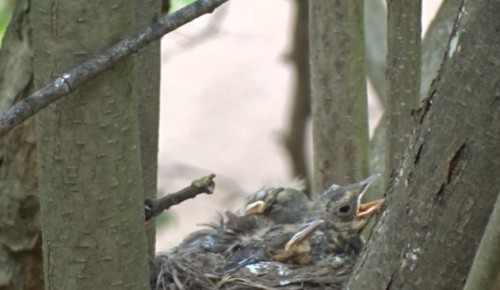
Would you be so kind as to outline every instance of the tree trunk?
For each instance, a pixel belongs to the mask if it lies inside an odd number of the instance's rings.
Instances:
[[[360,257],[348,285],[348,289],[462,289],[477,248],[500,188],[500,145],[500,89],[498,85],[498,74],[500,43],[499,31],[500,19],[497,14],[500,9],[500,3],[493,1],[465,1],[446,53],[446,58],[432,87],[430,97],[426,99],[417,117],[419,123],[408,148],[401,169],[396,175],[388,192],[387,207],[374,231],[365,251]]]
[[[159,123],[159,104],[160,70],[161,66],[160,55],[160,42],[158,41],[151,44],[133,56],[134,65],[133,86],[133,95],[141,99],[138,103],[139,108],[140,140],[143,190],[145,198],[155,198],[157,194],[158,145]],[[159,15],[161,7],[160,2],[155,0],[143,0],[138,2],[132,2],[131,5],[135,5],[135,30],[150,24],[155,15]],[[155,222],[147,223],[149,257],[154,257],[155,251]]]
[[[428,28],[422,43],[421,83],[420,86],[420,98],[427,96],[432,80],[437,76],[438,70],[441,64],[446,50],[447,42],[451,33],[458,10],[462,0],[444,0],[441,5],[435,17]],[[385,107],[386,96],[380,96],[380,86],[377,76],[377,72],[384,69],[384,82],[385,80],[385,65],[386,49],[382,48],[379,42],[387,42],[386,30],[383,34],[379,32],[381,26],[376,22],[380,17],[374,18],[379,14],[386,13],[381,9],[383,4],[378,1],[366,0],[364,5],[371,5],[371,7],[365,6],[365,24],[367,41],[367,62],[368,74],[376,91]],[[386,151],[386,118],[384,113],[371,139],[370,160],[370,171],[374,173],[385,173]],[[385,188],[383,183],[378,183],[371,187],[371,193],[374,193],[374,198],[382,195]],[[384,61],[380,61],[379,55],[383,55]]]
[[[387,96],[385,113],[386,129],[385,178],[386,184],[395,169],[400,167],[404,151],[408,143],[414,123],[410,116],[412,110],[418,108],[418,104],[420,88],[421,48],[421,0],[391,0],[387,1],[388,9],[388,35],[387,74]]]
[[[132,58],[120,63],[73,93],[46,108],[36,116],[39,158],[45,280],[47,289],[148,289],[147,250],[144,226],[143,192],[139,132],[138,86],[134,77],[140,69]],[[136,7],[129,1],[100,2],[98,7],[96,3],[83,0],[77,1],[57,1],[41,0],[33,2],[33,44],[35,48],[35,84],[38,88],[55,77],[130,33],[138,21],[134,20]]]
[[[500,193],[499,193],[492,213],[487,226],[474,260],[473,265],[469,274],[467,280],[464,290],[470,290],[483,289],[492,290],[499,289],[500,285],[500,272],[499,274],[500,265]]]
[[[34,120],[29,120],[0,139],[0,289],[19,290],[40,290],[44,289],[40,225],[39,220],[39,206],[37,192],[38,175],[36,161],[36,141]],[[4,111],[18,101],[31,93],[33,86],[33,69],[29,14],[30,0],[18,0],[16,8],[4,38],[0,52],[0,111]]]
[[[310,14],[310,36],[311,88],[313,121],[314,183],[314,192],[320,192],[333,183],[351,183],[365,177],[368,173],[368,133],[365,60],[363,26],[363,0],[314,0],[309,2]]]

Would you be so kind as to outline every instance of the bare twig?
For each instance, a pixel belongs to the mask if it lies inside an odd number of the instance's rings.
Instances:
[[[384,108],[386,103],[386,86],[387,88],[386,73],[387,37],[387,12],[384,0],[364,0],[364,17],[366,65],[367,74],[379,100]]]
[[[227,15],[228,9],[221,9],[218,11],[218,15],[214,15],[210,20],[208,24],[201,30],[192,35],[186,35],[178,34],[182,39],[176,44],[175,48],[167,50],[162,53],[162,61],[169,60],[175,58],[179,54],[189,52],[190,49],[195,47],[221,33],[222,27],[223,22]]]
[[[134,53],[153,41],[157,40],[166,34],[191,21],[204,14],[210,13],[219,6],[229,0],[199,0],[187,6],[172,14],[156,20],[148,27],[123,40],[118,43],[58,77],[52,82],[16,104],[6,112],[0,116],[0,136],[2,136],[14,127],[41,110],[53,102],[75,90],[105,70],[109,68],[125,57]]]
[[[215,176],[215,174],[211,174],[194,181],[193,181],[191,185],[175,193],[169,194],[161,198],[155,200],[145,199],[145,217],[146,221],[147,221],[173,206],[179,204],[185,200],[193,198],[202,193],[212,194],[214,190],[215,186],[213,179]]]
[[[310,96],[309,50],[309,37],[308,28],[309,16],[308,1],[296,0],[296,15],[293,44],[293,49],[291,56],[295,69],[296,78],[295,83],[295,91],[293,97],[291,114],[289,122],[290,126],[287,133],[283,137],[284,144],[289,154],[293,176],[304,178],[306,185],[306,193],[310,196],[312,190],[310,177],[305,148],[306,140],[306,129],[310,116],[311,109]]]

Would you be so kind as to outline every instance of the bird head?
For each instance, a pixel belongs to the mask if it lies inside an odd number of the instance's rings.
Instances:
[[[308,211],[309,200],[304,192],[291,188],[264,188],[249,198],[246,203],[244,215],[261,215],[265,216],[278,224],[286,224],[302,222]]]
[[[334,185],[327,189],[323,195],[319,199],[316,205],[323,207],[323,217],[328,226],[333,227],[338,233],[358,234],[365,226],[371,217],[378,212],[385,200],[381,199],[365,203],[361,202],[363,196],[366,192],[371,184],[380,176],[378,175],[373,175],[362,181],[351,185],[343,186]]]

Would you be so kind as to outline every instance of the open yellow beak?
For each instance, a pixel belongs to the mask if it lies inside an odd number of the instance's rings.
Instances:
[[[356,215],[357,217],[368,216],[373,214],[377,212],[381,207],[385,201],[385,199],[380,199],[374,201],[362,204],[359,205]]]
[[[359,184],[362,188],[361,192],[358,195],[358,201],[359,205],[356,214],[357,217],[360,217],[369,216],[377,212],[381,207],[385,200],[386,199],[381,199],[373,201],[366,203],[361,203],[361,200],[363,196],[367,191],[368,189],[374,182],[376,180],[380,177],[380,174],[375,174],[360,182]]]
[[[256,201],[256,202],[249,204],[245,209],[245,214],[262,214],[264,213],[266,209],[266,205],[264,201]]]
[[[292,248],[300,244],[311,237],[314,233],[324,222],[323,220],[316,220],[307,224],[305,228],[301,230],[297,233],[289,240],[285,246],[284,250],[287,252],[291,250],[291,248]]]

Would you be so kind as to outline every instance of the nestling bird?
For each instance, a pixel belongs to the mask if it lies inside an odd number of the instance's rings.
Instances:
[[[221,216],[218,223],[206,224],[208,228],[191,233],[178,247],[189,248],[193,251],[202,251],[214,253],[223,253],[227,248],[231,248],[233,244],[241,243],[241,241],[253,236],[259,231],[266,230],[274,224],[285,224],[303,222],[308,212],[309,201],[304,193],[298,190],[292,188],[272,187],[265,187],[250,196],[246,203],[245,208],[240,215],[227,211],[224,216]]]
[[[283,224],[271,226],[266,229],[262,227],[262,231],[254,236],[235,244],[226,252],[227,258],[227,263],[216,271],[221,273],[230,273],[242,267],[264,261],[280,262],[285,264],[294,265],[307,265],[321,258],[328,245],[326,237],[320,233],[316,233],[317,229],[323,224],[323,220],[317,220],[304,224]]]
[[[229,211],[225,211],[225,216],[221,215],[218,223],[213,223],[205,224],[207,228],[196,231],[187,236],[178,247],[194,252],[223,253],[234,244],[239,243],[246,238],[250,237],[263,228],[269,227],[272,223],[270,220],[261,216],[247,215],[239,216]]]
[[[277,224],[287,224],[303,222],[309,210],[309,201],[305,193],[299,190],[292,188],[275,188],[271,187],[261,189],[247,199],[244,212],[247,215],[251,214],[262,215],[268,218]]]
[[[247,201],[244,215],[237,215],[227,211],[217,224],[208,224],[209,228],[194,232],[181,243],[180,247],[188,248],[192,251],[203,251],[213,253],[223,253],[227,250],[239,245],[244,244],[255,236],[264,236],[275,224],[292,224],[291,228],[298,232],[304,220],[314,221],[320,219],[324,221],[321,230],[329,239],[331,252],[339,253],[351,250],[358,253],[363,245],[359,234],[371,217],[376,213],[383,203],[383,199],[364,204],[361,203],[361,199],[368,188],[378,176],[374,175],[361,182],[345,186],[332,185],[319,197],[311,204],[303,192],[290,188],[265,188],[252,195]]]
[[[235,248],[230,252],[225,265],[217,269],[217,273],[229,273],[236,278],[248,278],[266,287],[278,287],[288,286],[292,288],[297,286],[318,289],[329,287],[329,289],[341,289],[351,272],[357,255],[362,247],[360,233],[367,223],[380,209],[384,202],[382,199],[362,204],[361,200],[366,191],[378,176],[374,175],[358,183],[345,186],[332,185],[322,195],[312,202],[307,219],[317,223],[309,224],[290,237],[293,228],[297,228],[298,224],[273,226],[266,232],[257,237],[248,240],[243,244],[235,244]]]
[[[354,184],[343,186],[333,185],[324,192],[314,203],[309,215],[309,220],[322,219],[325,221],[321,229],[329,239],[333,252],[339,252],[353,250],[357,253],[363,245],[359,235],[366,225],[371,217],[378,212],[385,200],[381,199],[366,203],[361,203],[361,199],[371,184],[377,179],[379,175],[373,175],[362,181]]]
[[[377,179],[379,175],[373,175],[360,182],[344,186],[333,184],[321,195],[311,203],[303,192],[290,188],[264,188],[253,195],[247,200],[245,214],[259,215],[268,218],[277,224],[299,223],[308,220],[322,219],[326,222],[321,228],[329,238],[333,248],[339,251],[352,249],[356,252],[361,251],[362,243],[359,234],[373,215],[377,213],[383,203],[384,199],[362,204],[361,199],[371,184]]]

